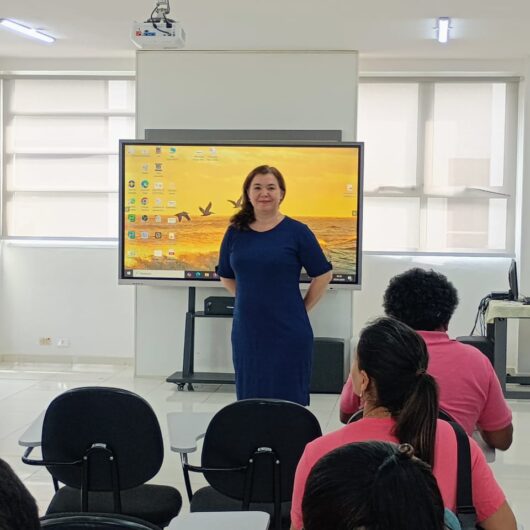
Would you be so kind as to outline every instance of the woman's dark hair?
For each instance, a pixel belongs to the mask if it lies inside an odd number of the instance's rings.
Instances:
[[[409,444],[399,445],[381,442],[362,442],[342,446],[327,454],[313,467],[307,480],[302,505],[304,530],[411,530],[442,530],[444,526],[444,504],[436,482],[428,465],[412,456],[413,450]]]
[[[416,330],[432,331],[447,327],[459,301],[457,291],[453,285],[444,275],[428,269],[414,268],[392,278],[385,292],[383,305],[386,314],[403,322]]]
[[[248,230],[251,223],[255,220],[254,209],[251,203],[248,195],[248,191],[255,176],[259,175],[272,174],[276,179],[279,187],[285,196],[286,190],[285,181],[280,171],[274,167],[266,165],[262,165],[253,169],[246,178],[243,184],[241,210],[231,217],[230,222],[233,227],[239,230]]]
[[[370,383],[366,391],[368,395],[372,395],[376,405],[388,409],[396,422],[394,433],[399,441],[413,446],[417,456],[432,466],[434,461],[434,446],[438,413],[438,387],[433,377],[426,372],[428,365],[428,354],[425,342],[417,333],[404,323],[391,318],[380,318],[367,326],[362,330],[357,348],[357,361],[359,370],[364,370],[370,378]]]
[[[0,530],[40,530],[40,524],[38,514],[38,509],[35,500],[8,464],[4,461],[0,459]]]

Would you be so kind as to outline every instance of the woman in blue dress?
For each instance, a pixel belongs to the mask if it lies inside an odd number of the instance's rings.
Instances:
[[[248,175],[243,185],[242,208],[232,219],[221,246],[219,264],[217,271],[222,283],[236,298],[232,334],[233,361],[235,370],[237,398],[277,398],[308,405],[313,343],[313,334],[307,313],[323,295],[331,278],[331,265],[324,255],[315,236],[307,226],[282,214],[279,207],[285,196],[286,189],[283,177],[276,168],[264,165],[256,168]],[[302,266],[312,279],[304,299],[298,287]]]

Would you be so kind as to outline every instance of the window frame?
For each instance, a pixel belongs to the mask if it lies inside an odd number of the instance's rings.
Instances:
[[[416,186],[412,188],[405,186],[385,186],[383,190],[364,190],[363,197],[368,198],[419,198],[419,247],[415,249],[391,250],[380,249],[374,250],[363,250],[363,253],[378,255],[406,255],[419,256],[423,255],[493,257],[513,256],[515,251],[517,171],[518,156],[519,96],[521,78],[517,76],[447,76],[375,75],[360,75],[358,84],[401,84],[410,83],[418,85],[417,145]],[[493,191],[507,194],[506,233],[506,249],[479,249],[475,252],[471,249],[429,250],[427,246],[427,203],[430,198],[456,198],[448,194],[425,192],[426,174],[425,167],[428,154],[427,121],[433,117],[434,105],[434,85],[442,83],[467,84],[478,83],[506,83],[503,187],[490,187]],[[464,199],[492,199],[498,196],[493,192],[489,198],[483,192],[467,190]]]
[[[74,72],[58,71],[56,72],[22,72],[0,73],[0,225],[0,241],[36,243],[41,242],[63,242],[67,244],[78,242],[83,245],[93,243],[96,247],[98,242],[107,245],[117,246],[119,238],[117,233],[115,237],[53,236],[47,235],[31,236],[11,235],[7,234],[7,204],[8,198],[15,194],[23,194],[44,196],[48,195],[81,197],[86,196],[100,196],[114,194],[117,202],[119,194],[118,175],[116,175],[117,186],[115,190],[108,189],[62,190],[51,189],[47,190],[27,190],[7,191],[7,161],[10,156],[7,152],[6,127],[15,116],[60,117],[72,118],[81,117],[132,117],[136,122],[137,107],[136,92],[134,96],[133,110],[65,111],[51,112],[45,111],[12,113],[8,110],[13,91],[9,83],[20,79],[27,80],[83,80],[106,81],[120,80],[135,81],[136,75],[134,71],[114,71],[110,72],[98,71]],[[51,154],[72,156],[109,155],[119,155],[119,146],[114,150],[88,150],[84,153],[72,153],[67,150]],[[40,156],[46,156],[46,153],[19,153]]]

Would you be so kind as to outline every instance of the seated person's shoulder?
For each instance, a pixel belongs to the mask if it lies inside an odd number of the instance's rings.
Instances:
[[[488,357],[477,348],[471,345],[462,343],[456,340],[451,340],[451,343],[458,358],[460,363],[467,363],[470,369],[473,368],[481,368],[488,373],[493,372],[493,367]]]

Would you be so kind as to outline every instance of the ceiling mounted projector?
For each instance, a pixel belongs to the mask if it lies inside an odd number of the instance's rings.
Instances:
[[[134,22],[132,30],[131,39],[138,48],[145,49],[182,49],[185,45],[185,33],[180,22],[171,19],[167,17],[170,11],[169,0],[156,0],[156,4],[149,18],[144,22]]]

